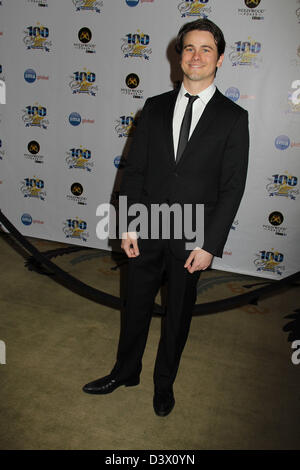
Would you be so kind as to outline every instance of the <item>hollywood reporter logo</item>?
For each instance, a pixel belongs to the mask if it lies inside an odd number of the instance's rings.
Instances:
[[[90,29],[86,27],[82,27],[78,32],[78,35],[79,43],[74,43],[74,45],[75,49],[85,51],[83,52],[90,53],[96,53],[96,45],[90,42],[92,38],[92,33]]]

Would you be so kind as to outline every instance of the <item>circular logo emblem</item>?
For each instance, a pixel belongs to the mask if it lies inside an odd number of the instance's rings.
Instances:
[[[71,185],[71,191],[74,196],[81,196],[83,192],[83,187],[80,183],[76,182]]]
[[[32,69],[26,69],[24,73],[24,78],[28,83],[32,83],[35,82],[36,78],[36,72]]]
[[[138,87],[140,81],[138,75],[134,74],[136,73],[132,73],[128,75],[127,76],[125,81],[128,88],[133,89]]]
[[[30,141],[27,147],[27,148],[29,152],[30,153],[35,155],[39,153],[40,149],[40,146],[38,142],[36,141]]]
[[[126,4],[130,7],[134,7],[138,5],[139,1],[140,0],[126,0]]]
[[[237,101],[239,99],[240,95],[239,89],[234,87],[231,87],[227,89],[225,93],[226,96],[233,101]]]
[[[81,28],[78,33],[78,37],[80,41],[81,42],[85,44],[89,42],[90,42],[91,38],[92,38],[92,34],[90,29],[86,27],[82,28]]]
[[[79,113],[75,112],[74,112],[72,113],[71,113],[69,117],[69,121],[71,125],[76,126],[80,125],[81,121],[81,117]]]
[[[116,168],[120,169],[124,168],[124,160],[122,156],[118,156],[114,158],[114,164]]]
[[[24,214],[21,216],[21,220],[23,224],[27,226],[31,225],[32,221],[32,218],[30,214]]]
[[[283,214],[277,211],[273,211],[269,216],[269,220],[270,224],[274,226],[278,226],[281,225],[284,219]]]
[[[284,135],[279,135],[275,140],[275,144],[276,148],[280,150],[284,150],[288,148],[290,144],[290,140],[288,136]]]
[[[255,8],[259,5],[261,0],[245,0],[245,5],[249,8]]]

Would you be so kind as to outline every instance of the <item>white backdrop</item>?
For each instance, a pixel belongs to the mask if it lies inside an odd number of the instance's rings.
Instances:
[[[221,259],[215,258],[213,268],[277,279],[299,272],[300,260],[299,196],[300,154],[299,118],[300,110],[300,0],[190,0],[0,0],[0,79],[6,82],[6,104],[0,105],[0,209],[24,235],[99,248],[112,249],[107,241],[100,241],[96,235],[96,209],[99,204],[117,200],[122,167],[118,168],[121,156],[125,156],[130,142],[129,131],[134,129],[134,116],[142,107],[146,98],[173,88],[173,81],[179,78],[171,45],[182,23],[206,16],[218,24],[224,33],[227,44],[224,63],[217,75],[217,85],[221,91],[249,111],[251,139],[250,162],[246,191]]]

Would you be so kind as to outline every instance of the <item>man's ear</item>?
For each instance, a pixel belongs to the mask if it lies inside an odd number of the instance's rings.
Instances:
[[[224,58],[224,54],[225,53],[221,54],[218,60],[216,65],[218,69],[220,66],[221,68]]]

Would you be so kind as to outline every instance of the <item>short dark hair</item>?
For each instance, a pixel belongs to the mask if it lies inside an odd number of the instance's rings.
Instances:
[[[183,44],[185,35],[189,32],[195,30],[206,31],[210,32],[213,36],[217,47],[219,57],[224,53],[226,44],[223,33],[219,27],[209,19],[200,19],[184,24],[179,31],[176,39],[175,48],[177,53],[181,55],[183,48]]]

